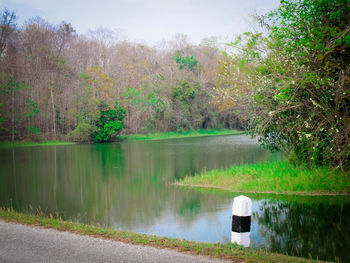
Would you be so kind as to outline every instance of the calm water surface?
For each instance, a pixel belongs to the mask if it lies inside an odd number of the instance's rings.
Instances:
[[[231,226],[231,208],[234,195],[221,192],[177,187],[169,184],[180,178],[207,169],[224,168],[234,164],[259,162],[279,158],[258,147],[255,141],[244,135],[206,137],[152,141],[126,142],[108,144],[31,147],[0,149],[0,206],[11,206],[20,211],[29,212],[39,207],[45,213],[59,213],[63,218],[137,232],[207,242],[230,242]],[[344,262],[350,262],[348,251],[350,247],[350,200],[346,197],[296,197],[276,195],[247,195],[253,199],[253,212],[251,232],[251,246],[279,252],[316,258],[334,260],[337,256]]]

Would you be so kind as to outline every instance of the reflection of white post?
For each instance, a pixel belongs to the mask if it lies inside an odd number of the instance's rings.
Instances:
[[[250,244],[250,229],[252,209],[252,203],[251,199],[245,196],[241,195],[242,196],[235,197],[232,208],[232,225],[231,242],[248,247]]]

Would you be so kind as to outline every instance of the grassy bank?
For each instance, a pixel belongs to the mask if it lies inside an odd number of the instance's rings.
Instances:
[[[192,137],[209,136],[228,135],[239,134],[243,134],[244,132],[243,131],[224,129],[202,129],[200,130],[191,130],[183,132],[163,132],[144,134],[137,134],[123,135],[118,137],[119,139],[130,140],[160,140],[164,139],[181,138]]]
[[[45,141],[41,142],[23,141],[17,141],[13,142],[7,141],[3,141],[5,142],[0,142],[0,147],[17,147],[36,146],[51,146],[64,145],[68,145],[75,144],[75,142],[57,141]]]
[[[276,161],[254,164],[246,164],[238,166],[233,166],[227,169],[205,171],[200,174],[196,174],[193,176],[188,176],[175,184],[190,186],[203,187],[218,188],[235,192],[277,193],[294,194],[350,194],[350,174],[339,171],[334,171],[326,167],[319,168],[311,170],[307,169],[297,168],[286,161]]]
[[[121,140],[128,140],[132,141],[141,140],[158,140],[178,138],[195,137],[208,136],[229,135],[240,134],[244,134],[244,131],[233,130],[227,129],[202,129],[200,130],[193,130],[182,132],[160,132],[145,134],[139,134],[121,135],[116,137],[118,141]],[[26,140],[22,141],[17,141],[13,142],[9,141],[4,141],[0,142],[0,148],[13,147],[38,146],[48,146],[67,145],[76,144],[76,142],[58,141],[52,141],[34,142]]]
[[[215,258],[232,260],[234,262],[320,262],[313,260],[308,260],[303,258],[293,257],[281,254],[271,253],[261,250],[255,250],[247,248],[244,248],[235,244],[221,244],[217,243],[213,244],[207,243],[189,241],[172,238],[159,237],[155,236],[127,232],[77,223],[54,218],[50,214],[50,217],[46,217],[42,215],[34,215],[18,213],[10,209],[6,209],[0,208],[0,217],[6,221],[48,228],[52,228],[63,231],[70,231],[81,235],[85,235],[134,244],[152,246],[152,247],[173,249],[182,252],[213,257]]]

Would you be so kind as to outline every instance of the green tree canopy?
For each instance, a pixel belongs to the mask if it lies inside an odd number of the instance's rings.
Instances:
[[[283,0],[278,9],[259,19],[268,31],[268,35],[256,34],[247,34],[230,45],[238,47],[240,60],[234,74],[246,74],[245,85],[250,90],[252,111],[249,117],[250,123],[248,129],[251,134],[259,136],[261,142],[267,147],[274,150],[286,149],[289,153],[291,160],[312,166],[329,165],[335,167],[348,169],[350,165],[350,43],[350,12],[349,1],[343,0]],[[242,68],[249,69],[243,72]]]
[[[116,100],[114,108],[110,108],[106,103],[101,102],[99,106],[99,110],[100,114],[98,119],[95,125],[96,129],[92,136],[95,143],[96,142],[106,142],[110,140],[112,136],[121,131],[124,127],[124,123],[123,121],[126,115],[126,111],[124,107],[122,107],[120,103]]]

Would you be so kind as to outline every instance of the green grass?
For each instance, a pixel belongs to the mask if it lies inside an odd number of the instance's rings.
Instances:
[[[145,134],[138,134],[122,135],[117,137],[117,140],[127,140],[131,141],[142,140],[159,140],[177,138],[195,137],[206,136],[230,135],[237,134],[243,134],[244,131],[233,130],[227,129],[203,129],[199,130],[192,130],[184,132],[160,132]],[[48,146],[67,145],[76,144],[76,142],[56,141],[52,141],[34,142],[25,140],[23,141],[14,141],[16,142],[6,141],[0,142],[0,148],[14,147],[37,146]]]
[[[50,214],[48,218],[42,214],[36,215],[19,213],[11,209],[0,208],[0,217],[8,222],[12,222],[43,227],[46,228],[52,228],[63,231],[68,231],[83,235],[88,235],[101,238],[134,244],[152,246],[152,247],[173,249],[180,252],[184,252],[198,255],[209,256],[215,258],[230,260],[234,262],[288,262],[292,263],[303,262],[321,262],[319,261],[311,260],[274,253],[270,253],[263,250],[255,250],[248,248],[244,248],[235,244],[206,243],[182,240],[174,238],[159,237],[150,235],[139,234],[84,224],[68,221],[64,221],[59,218],[55,218]]]
[[[138,134],[122,135],[118,137],[119,139],[128,140],[160,140],[165,139],[180,138],[193,137],[208,136],[229,135],[238,134],[242,134],[245,132],[243,131],[234,130],[226,129],[203,129],[199,130],[191,130],[184,132],[161,132],[145,134]]]
[[[41,142],[23,141],[17,141],[13,142],[7,141],[3,141],[5,142],[0,142],[0,148],[14,147],[18,147],[35,146],[51,146],[64,145],[68,145],[75,144],[75,142],[57,141],[45,141]]]
[[[299,168],[295,167],[286,161],[276,161],[274,162],[267,162],[255,164],[246,164],[238,166],[233,166],[227,169],[205,171],[200,174],[196,174],[193,176],[188,176],[175,184],[179,185],[219,188],[236,192],[276,193],[297,194],[350,194],[350,172],[336,171],[326,167],[317,168],[312,170]]]

